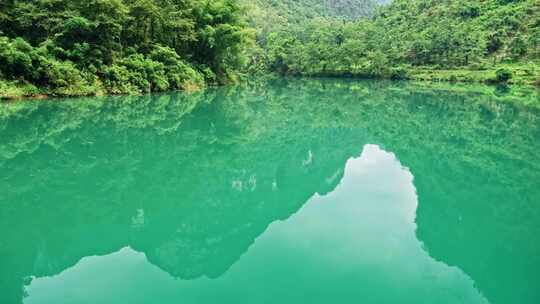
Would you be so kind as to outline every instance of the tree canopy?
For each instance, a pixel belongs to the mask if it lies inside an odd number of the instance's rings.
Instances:
[[[40,87],[45,87],[55,94],[64,95],[91,93],[100,90],[106,93],[129,93],[159,91],[203,86],[207,82],[225,82],[234,77],[234,72],[242,63],[242,46],[250,40],[251,35],[243,16],[243,10],[236,0],[55,0],[8,0],[0,2],[0,79],[22,82]]]
[[[493,71],[517,63],[521,67],[516,71],[505,72],[512,74],[519,73],[525,81],[540,81],[538,66],[540,55],[540,4],[535,0],[461,0],[443,1],[421,0],[395,0],[388,4],[377,8],[371,17],[349,21],[321,16],[296,24],[290,22],[267,33],[262,33],[263,50],[266,56],[260,56],[271,69],[283,73],[310,75],[344,75],[397,78],[408,78],[407,72],[424,69],[437,70],[462,70],[483,71],[484,76],[493,77],[495,81],[500,80]]]
[[[540,3],[535,0],[292,0],[135,0],[4,0],[0,4],[0,97],[47,95],[134,94],[169,90],[201,88],[208,84],[221,84],[237,80],[243,75],[276,73],[312,76],[343,76],[425,80],[470,81],[540,84]]]

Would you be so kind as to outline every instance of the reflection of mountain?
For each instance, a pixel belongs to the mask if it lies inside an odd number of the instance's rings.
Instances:
[[[109,254],[127,245],[146,254],[149,261],[176,277],[187,279],[203,276],[218,277],[232,265],[271,222],[287,218],[296,211],[314,194],[331,192],[341,179],[347,159],[358,154],[366,142],[376,143],[395,153],[414,175],[419,198],[417,235],[432,256],[466,271],[490,301],[504,303],[512,290],[518,299],[538,299],[537,278],[531,271],[539,269],[538,242],[533,241],[539,227],[538,201],[540,133],[535,113],[506,104],[495,103],[485,96],[442,92],[417,91],[403,85],[324,81],[292,81],[261,88],[222,89],[193,95],[168,95],[107,100],[81,100],[73,103],[17,104],[6,106],[0,112],[0,132],[5,140],[0,147],[0,189],[4,199],[0,206],[0,288],[8,291],[8,302],[20,302],[24,277],[56,274],[73,265],[84,256]]]
[[[475,171],[466,164],[450,168],[445,165],[438,167],[432,167],[422,176],[422,166],[411,161],[408,165],[418,169],[413,173],[419,175],[415,182],[420,198],[420,207],[417,211],[418,237],[425,242],[426,248],[432,256],[448,264],[457,266],[474,278],[478,287],[495,303],[540,303],[540,284],[538,272],[540,268],[540,245],[537,240],[540,233],[540,181],[538,173],[522,166],[527,164],[505,160],[495,162],[498,172]]]
[[[479,289],[494,303],[540,303],[540,278],[538,272],[540,268],[540,245],[537,240],[540,233],[540,185],[538,175],[532,175],[509,184],[493,176],[477,174],[469,170],[471,176],[463,176],[461,172],[447,168],[442,173],[440,168],[430,168],[426,175],[420,175],[415,181],[420,199],[417,212],[418,238],[424,242],[426,248],[433,257],[446,263],[460,268],[474,279]],[[514,178],[519,167],[513,167],[510,172],[505,172],[504,165],[501,174],[510,173]],[[413,169],[415,163],[408,163]],[[413,174],[422,173],[417,170]]]
[[[283,132],[286,125],[267,128],[259,123],[252,127],[246,119],[233,116],[247,112],[219,108],[233,102],[227,96],[217,96],[215,104],[203,105],[192,114],[182,118],[181,126],[160,134],[155,123],[125,127],[115,124],[118,113],[127,110],[120,105],[95,105],[103,107],[102,117],[91,116],[73,130],[66,130],[54,138],[40,138],[44,143],[32,153],[21,153],[13,160],[4,162],[3,170],[10,173],[2,187],[7,199],[1,210],[1,228],[5,236],[0,248],[2,276],[5,290],[20,292],[21,278],[28,276],[45,276],[56,274],[73,265],[84,256],[108,254],[128,245],[146,254],[149,261],[176,277],[189,279],[201,276],[218,277],[230,267],[271,222],[289,217],[313,194],[330,192],[339,181],[347,159],[361,150],[349,131],[323,130],[300,125]],[[159,125],[176,125],[173,118],[166,117]],[[58,151],[46,143],[62,141]],[[50,115],[65,115],[52,108]],[[150,110],[141,115],[153,117]],[[170,106],[175,100],[162,101]],[[13,294],[12,299],[20,298],[20,294]]]
[[[417,199],[412,174],[398,162],[392,153],[385,152],[374,145],[365,145],[359,158],[352,158],[347,161],[341,183],[329,194],[315,195],[295,214],[285,221],[274,223],[260,236],[238,262],[217,279],[176,280],[150,264],[144,255],[128,247],[109,255],[88,257],[56,276],[37,278],[27,287],[28,296],[24,302],[28,304],[53,303],[78,304],[91,297],[94,304],[120,302],[139,304],[156,302],[151,295],[158,295],[161,303],[183,303],[350,303],[360,299],[366,304],[403,303],[448,303],[488,304],[476,289],[472,280],[459,269],[434,260],[424,251],[422,243],[416,237],[416,218]],[[152,286],[149,293],[145,286]]]
[[[397,155],[403,165],[408,166],[414,176],[419,202],[416,221],[418,226],[417,236],[431,256],[449,265],[458,267],[473,278],[479,290],[493,303],[540,303],[540,244],[537,240],[540,232],[540,128],[537,113],[520,110],[511,106],[491,103],[469,104],[467,99],[453,98],[452,103],[438,102],[440,98],[431,97],[431,102],[416,103],[413,98],[409,104],[414,119],[400,119],[403,128],[398,134],[376,131],[378,140]],[[380,130],[390,130],[391,126],[385,126]]]

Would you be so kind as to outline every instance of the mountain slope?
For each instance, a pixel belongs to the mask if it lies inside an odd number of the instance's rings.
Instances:
[[[255,1],[248,1],[267,11],[271,11],[291,22],[300,22],[310,18],[323,17],[351,20],[372,15],[378,4],[389,2],[384,0],[257,0]]]
[[[361,19],[349,22],[332,19],[317,19],[273,31],[268,37],[266,47],[270,67],[275,71],[291,74],[402,78],[410,78],[418,80],[445,80],[471,82],[500,82],[540,84],[540,2],[532,0],[509,1],[505,0],[394,0],[369,19]]]

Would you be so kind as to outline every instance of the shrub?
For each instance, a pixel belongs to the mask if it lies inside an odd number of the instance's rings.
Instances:
[[[68,61],[60,61],[56,59],[48,53],[49,47],[45,43],[43,47],[35,48],[21,38],[11,39],[4,37],[0,37],[0,69],[3,75],[8,79],[13,79],[20,80],[22,84],[16,86],[18,91],[10,90],[26,96],[34,91],[35,86],[29,84],[28,82],[49,88],[53,94],[64,95],[86,95],[92,92],[87,81],[82,74],[72,62]]]
[[[165,74],[168,82],[171,89],[189,89],[204,87],[204,76],[187,63],[183,61],[176,51],[168,47],[155,46],[150,55],[150,59],[163,64],[165,68]]]
[[[134,54],[119,61],[119,65],[126,67],[129,72],[129,82],[139,88],[140,92],[162,91],[169,88],[169,84],[165,75],[165,68],[163,64],[144,57],[142,54]]]
[[[477,4],[469,3],[465,2],[463,5],[458,8],[458,15],[463,18],[475,18],[479,16],[480,14],[480,8]]]
[[[167,47],[155,46],[148,56],[136,53],[129,56],[108,67],[104,67],[101,76],[105,87],[108,92],[115,94],[136,93],[158,91],[163,91],[171,89],[190,89],[199,88],[204,85],[204,79],[203,75],[181,59],[179,55],[172,49]]]
[[[124,66],[113,65],[104,67],[102,74],[102,78],[105,88],[109,93],[116,94],[135,94],[140,93],[140,89],[135,85],[130,82],[131,76],[130,71]]]
[[[39,94],[39,89],[32,85],[27,83],[13,82],[5,82],[0,80],[0,99],[12,99],[16,98],[25,97],[35,96]]]
[[[66,87],[71,84],[83,82],[83,79],[79,70],[70,62],[64,61],[65,62],[60,62],[56,60],[50,60],[45,73],[47,80],[48,84],[54,88]]]
[[[0,69],[5,76],[12,79],[23,78],[31,76],[33,70],[31,54],[33,50],[32,46],[21,38],[19,38],[12,40],[6,37],[0,37]]]
[[[496,71],[496,73],[495,80],[498,82],[507,82],[511,79],[513,74],[511,70],[505,68],[501,68]]]
[[[211,68],[206,66],[202,66],[204,67],[199,67],[202,73],[203,77],[208,83],[212,83],[213,84],[217,83],[217,76]]]
[[[44,77],[45,85],[50,88],[52,94],[62,96],[72,96],[95,95],[97,90],[94,86],[93,81],[93,77],[88,77],[79,70],[77,68],[71,61],[59,61],[55,59],[50,59],[41,63],[46,65],[41,67]]]
[[[402,67],[396,67],[398,68],[394,68],[390,69],[390,78],[393,80],[404,80],[409,79],[409,73],[407,69]]]

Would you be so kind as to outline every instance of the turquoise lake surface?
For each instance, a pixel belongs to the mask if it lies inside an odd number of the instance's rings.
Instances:
[[[0,103],[0,304],[151,303],[491,303],[540,304],[540,111],[503,100],[504,96],[471,89],[455,90],[427,88],[407,83],[321,79],[280,79],[257,84],[209,89],[205,91],[129,97],[110,97]]]

